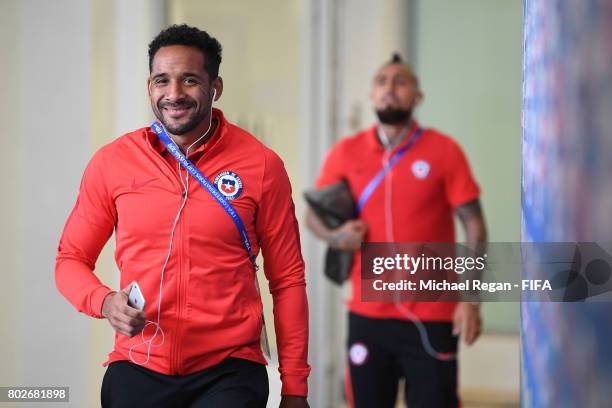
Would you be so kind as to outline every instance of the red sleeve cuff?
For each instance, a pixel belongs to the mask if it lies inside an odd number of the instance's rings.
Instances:
[[[92,316],[96,318],[103,318],[102,311],[102,307],[106,296],[110,294],[116,292],[105,286],[100,286],[93,291],[90,298],[90,309],[92,312]]]
[[[281,380],[282,384],[281,393],[282,396],[295,396],[306,397],[308,393],[308,385],[307,380],[308,376],[298,375],[281,375]]]
[[[451,203],[452,207],[455,209],[465,204],[467,204],[475,200],[480,198],[480,189],[477,187],[472,190],[453,200],[454,202]]]

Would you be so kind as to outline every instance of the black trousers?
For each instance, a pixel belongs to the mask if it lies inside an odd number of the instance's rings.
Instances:
[[[406,404],[411,408],[454,408],[459,406],[457,391],[457,360],[442,361],[429,355],[425,350],[415,324],[408,321],[392,319],[373,319],[349,313],[349,323],[347,389],[348,397],[356,408],[380,408],[395,407],[399,379],[404,377]],[[452,324],[445,322],[423,322],[426,328],[430,343],[437,352],[453,353],[457,351],[457,337],[452,335]]]
[[[267,372],[264,365],[238,358],[228,358],[217,365],[186,376],[163,375],[127,361],[119,361],[110,364],[104,376],[101,392],[102,407],[119,408],[149,407],[170,408],[232,407],[265,408],[269,393]]]

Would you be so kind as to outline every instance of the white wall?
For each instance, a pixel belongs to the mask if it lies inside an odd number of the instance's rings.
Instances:
[[[74,199],[83,168],[89,154],[89,135],[90,63],[87,57],[90,52],[89,38],[83,34],[89,31],[89,2],[66,0],[52,2],[26,1],[2,1],[2,15],[7,25],[2,24],[4,43],[3,53],[9,54],[9,58],[3,58],[2,69],[8,72],[3,78],[8,87],[8,95],[3,93],[3,125],[2,140],[10,168],[3,169],[2,188],[6,199],[2,201],[3,225],[3,260],[11,262],[1,275],[10,303],[2,308],[3,340],[8,342],[14,360],[0,370],[3,385],[69,386],[71,400],[78,404],[84,400],[85,380],[84,376],[88,336],[88,319],[78,315],[56,291],[54,281],[54,261],[59,235]]]
[[[3,159],[0,163],[0,187],[4,193],[1,201],[0,222],[0,248],[2,248],[0,259],[0,282],[3,289],[0,299],[0,324],[4,329],[1,336],[0,359],[3,363],[0,372],[0,384],[10,384],[16,381],[15,372],[17,361],[15,350],[17,340],[16,331],[18,316],[14,312],[18,298],[16,290],[18,257],[16,253],[16,235],[18,231],[17,213],[19,204],[15,197],[18,193],[19,182],[16,177],[16,170],[18,163],[18,121],[14,118],[18,100],[18,88],[16,78],[18,68],[15,61],[18,57],[18,43],[11,41],[7,41],[4,46],[0,47],[0,78],[4,79],[3,89],[0,93],[0,121],[2,128],[0,134],[3,152]],[[3,3],[0,14],[0,38],[11,38],[15,36],[18,28],[17,18],[18,12],[17,1],[8,1]]]

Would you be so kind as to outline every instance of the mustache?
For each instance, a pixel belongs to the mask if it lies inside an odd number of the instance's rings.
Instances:
[[[195,107],[196,104],[194,102],[186,101],[180,101],[176,102],[160,102],[159,107],[163,109],[166,108],[176,108],[174,109],[188,108]]]

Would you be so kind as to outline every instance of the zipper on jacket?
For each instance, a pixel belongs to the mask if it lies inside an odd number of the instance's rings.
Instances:
[[[184,255],[184,245],[183,241],[186,236],[185,228],[187,224],[185,220],[186,216],[186,205],[178,222],[179,235],[175,237],[178,243],[177,260],[177,294],[176,301],[177,313],[174,340],[170,348],[170,372],[176,375],[182,375],[183,367],[181,360],[181,349],[179,341],[181,326],[181,319],[184,311],[183,302],[183,284],[182,279],[183,275],[183,257],[188,255]],[[165,166],[171,171],[179,185],[179,190],[183,200],[188,192],[183,190],[183,184],[181,180],[182,176],[180,167],[177,167],[178,173],[174,171],[172,167],[150,144],[149,147],[159,159],[164,162]],[[194,165],[199,168],[199,164],[205,156],[205,152]]]
[[[393,223],[393,194],[392,190],[393,176],[393,168],[389,168],[387,175],[385,178],[384,195],[384,207],[386,236],[386,240],[391,243],[395,241]],[[392,148],[387,148],[383,156],[382,163],[384,168],[388,168],[390,165],[390,157],[392,152]]]
[[[182,374],[182,366],[180,356],[181,349],[179,341],[180,337],[181,323],[183,308],[183,272],[183,267],[184,245],[183,241],[185,238],[185,227],[186,223],[185,219],[186,215],[186,205],[181,218],[179,221],[180,225],[179,224],[180,238],[179,237],[178,242],[177,279],[177,319],[174,346],[174,353],[173,357],[176,376]]]
[[[179,349],[178,344],[181,313],[181,298],[180,294],[182,289],[181,280],[181,274],[183,251],[183,245],[182,240],[184,239],[183,220],[186,206],[178,221],[179,236],[175,236],[175,242],[178,242],[179,247],[177,253],[177,278],[178,282],[176,308],[177,308],[176,319],[175,335],[171,337],[173,341],[170,346],[170,354],[168,358],[171,373],[179,374],[181,370],[179,359]],[[175,186],[177,186],[180,200],[184,199],[186,193],[181,182],[181,176],[178,170],[174,170],[170,164],[151,145],[147,143],[148,147],[156,158],[155,160],[160,160],[166,168],[172,173]],[[164,307],[164,303],[162,299],[162,308]]]

